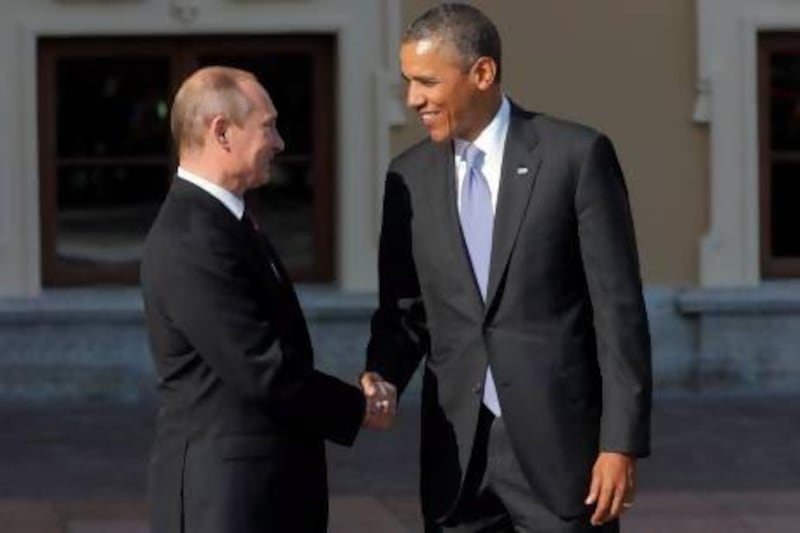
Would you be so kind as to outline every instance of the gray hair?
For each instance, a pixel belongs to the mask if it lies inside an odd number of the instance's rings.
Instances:
[[[496,81],[499,83],[501,79],[501,41],[498,30],[489,18],[479,9],[463,3],[443,3],[427,11],[412,21],[406,30],[403,39],[404,43],[430,39],[434,40],[438,39],[451,45],[459,56],[466,71],[479,57],[490,57],[497,65]]]
[[[171,110],[171,132],[179,153],[184,150],[203,147],[205,130],[216,116],[223,116],[240,126],[253,110],[253,104],[241,88],[240,83],[247,81],[257,81],[256,77],[249,72],[228,67],[213,66],[203,68],[195,72],[184,81],[177,92]]]

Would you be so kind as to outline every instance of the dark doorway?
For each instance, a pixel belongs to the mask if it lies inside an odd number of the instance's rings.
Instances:
[[[279,113],[278,126],[286,142],[286,151],[276,160],[271,182],[251,195],[250,201],[296,280],[328,282],[333,280],[334,218],[334,163],[333,159],[335,39],[331,36],[301,35],[276,37],[72,38],[41,39],[39,43],[39,107],[43,282],[44,286],[87,285],[104,283],[135,284],[138,279],[138,264],[143,240],[174,174],[176,162],[169,134],[169,106],[176,87],[186,75],[200,66],[219,64],[239,67],[253,72],[269,91]]]
[[[793,33],[762,33],[759,38],[758,68],[759,72],[759,143],[760,225],[761,271],[764,278],[800,277],[800,213],[795,202],[800,195],[800,35]]]

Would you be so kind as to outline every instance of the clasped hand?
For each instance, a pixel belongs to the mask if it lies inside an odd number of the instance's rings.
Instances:
[[[365,372],[360,379],[360,384],[366,399],[366,406],[364,420],[362,426],[374,429],[388,429],[392,424],[396,413],[397,401],[397,394],[396,387],[384,379],[378,374],[374,372]]]

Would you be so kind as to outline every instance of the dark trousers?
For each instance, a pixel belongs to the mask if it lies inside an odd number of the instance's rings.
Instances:
[[[508,436],[502,416],[496,419],[486,407],[482,405],[471,459],[468,467],[460,500],[454,512],[444,524],[426,524],[426,533],[617,533],[620,529],[617,521],[599,527],[590,526],[591,508],[585,515],[574,520],[563,520],[544,507],[529,485],[520,467]],[[587,478],[587,493],[589,483]]]

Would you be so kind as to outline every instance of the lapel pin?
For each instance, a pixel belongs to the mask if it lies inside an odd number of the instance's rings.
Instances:
[[[529,171],[528,167],[518,167],[516,170],[517,175],[524,175],[528,173]]]

